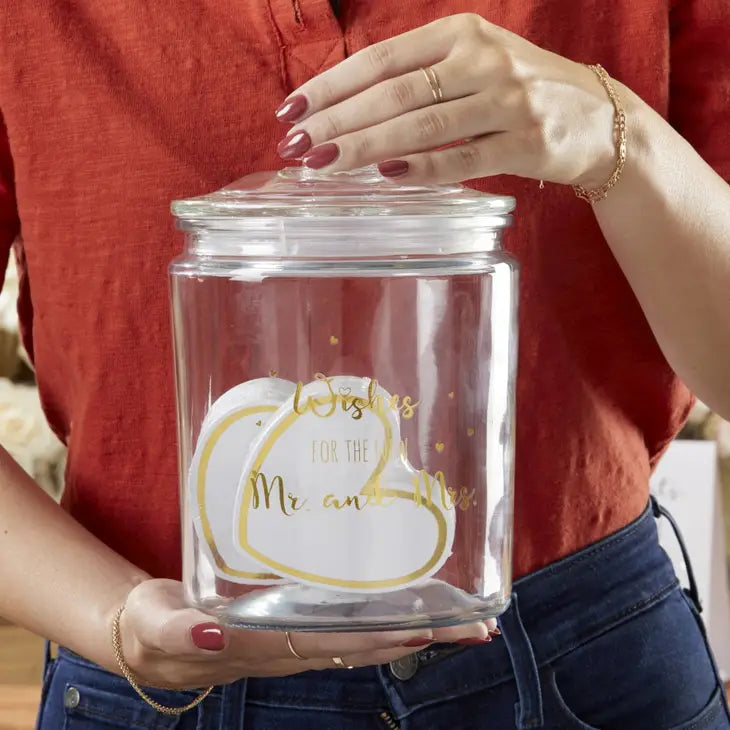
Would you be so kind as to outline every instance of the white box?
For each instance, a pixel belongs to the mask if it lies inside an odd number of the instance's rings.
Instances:
[[[723,679],[730,679],[730,596],[724,539],[722,494],[717,467],[717,444],[712,441],[678,440],[673,442],[659,463],[651,479],[651,491],[676,520],[684,538],[694,571],[708,636]],[[687,587],[687,573],[679,546],[669,522],[663,518],[658,521],[660,542],[672,560],[682,584]]]

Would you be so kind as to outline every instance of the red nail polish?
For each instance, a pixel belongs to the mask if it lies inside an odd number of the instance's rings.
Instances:
[[[433,639],[421,638],[415,638],[405,642],[400,645],[406,647],[423,647],[433,643]]]
[[[339,147],[334,143],[327,143],[318,146],[311,150],[312,151],[303,158],[303,163],[308,167],[314,169],[320,169],[330,164],[336,160],[340,152]]]
[[[277,151],[280,157],[284,159],[290,159],[299,158],[311,148],[311,139],[307,132],[300,131],[289,135],[282,140],[277,147]]]
[[[403,160],[390,160],[378,164],[378,169],[381,175],[385,177],[392,178],[399,177],[406,174],[409,170],[409,163]]]
[[[492,639],[488,636],[483,638],[471,637],[458,640],[456,643],[460,645],[464,645],[468,646],[473,645],[481,645],[487,643],[489,643]]]
[[[304,95],[296,95],[289,98],[276,110],[275,115],[279,121],[286,122],[295,122],[303,116],[307,109],[308,105],[308,101]]]
[[[191,634],[193,642],[198,648],[210,651],[221,651],[225,646],[225,638],[221,628],[217,623],[201,623],[191,628]]]

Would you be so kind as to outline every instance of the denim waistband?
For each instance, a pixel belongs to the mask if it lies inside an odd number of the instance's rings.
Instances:
[[[370,712],[383,707],[385,698],[400,713],[405,714],[420,707],[486,690],[502,682],[516,680],[520,694],[517,727],[540,727],[541,704],[538,669],[639,612],[649,608],[677,587],[678,582],[671,561],[659,545],[654,512],[650,505],[639,518],[621,530],[581,551],[552,564],[515,582],[512,605],[500,619],[504,640],[491,641],[487,652],[465,647],[456,653],[453,646],[432,646],[419,653],[420,669],[405,681],[397,679],[387,666],[305,673],[278,679],[248,679],[213,692],[225,696],[239,687],[246,700],[265,705],[304,708],[348,707],[350,711]],[[62,656],[71,661],[89,665],[86,661],[62,649]]]
[[[536,665],[542,666],[658,601],[678,585],[672,563],[659,545],[656,525],[651,508],[647,508],[639,518],[618,532],[587,548],[515,582],[513,604],[500,620],[506,640],[490,643],[488,662],[482,652],[465,649],[458,654],[458,671],[442,671],[432,649],[424,650],[425,666],[407,681],[397,681],[386,666],[333,673],[337,680],[329,678],[329,672],[307,673],[282,680],[248,680],[247,698],[264,704],[315,707],[345,703],[353,709],[369,710],[382,704],[384,684],[392,700],[394,691],[399,701],[411,709],[482,690],[514,678],[516,672],[508,645],[512,639],[508,625],[515,617],[527,633]],[[452,651],[444,649],[444,655],[453,657]]]

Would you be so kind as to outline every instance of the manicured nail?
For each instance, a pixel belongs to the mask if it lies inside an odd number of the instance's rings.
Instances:
[[[330,164],[336,160],[340,152],[339,147],[334,143],[326,143],[313,148],[310,153],[303,158],[303,164],[312,169],[320,169]]]
[[[407,641],[400,645],[406,647],[423,647],[433,643],[433,639],[423,638],[418,638],[418,637]]]
[[[489,635],[494,637],[501,636],[502,634],[501,630],[499,628],[495,628],[493,629],[488,629],[488,631]]]
[[[301,131],[289,135],[282,140],[277,147],[277,151],[280,157],[284,159],[292,159],[300,157],[311,148],[311,139],[307,132]]]
[[[221,627],[215,623],[204,623],[194,626],[191,630],[191,634],[193,642],[198,648],[210,651],[220,651],[224,649],[225,645],[225,638]]]
[[[295,122],[303,116],[307,109],[308,105],[308,101],[306,97],[302,95],[296,95],[289,98],[276,110],[275,115],[279,121],[286,122]]]
[[[491,641],[491,637],[487,636],[488,637],[471,637],[458,640],[456,643],[462,645],[479,645],[487,643]]]
[[[409,171],[409,163],[403,160],[390,160],[378,164],[378,169],[381,175],[385,177],[392,178],[399,177],[405,174]]]

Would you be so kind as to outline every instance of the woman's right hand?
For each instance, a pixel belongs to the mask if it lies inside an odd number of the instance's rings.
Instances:
[[[495,621],[429,630],[350,633],[290,633],[295,651],[308,659],[298,659],[289,651],[284,631],[242,630],[225,628],[215,623],[211,617],[185,605],[181,582],[153,578],[137,585],[128,596],[121,620],[121,638],[124,659],[142,685],[174,689],[194,689],[211,685],[227,684],[243,677],[266,677],[290,675],[305,671],[337,668],[332,657],[340,657],[346,666],[364,666],[388,663],[408,655],[435,641],[474,644],[490,640],[489,632],[497,627]]]

